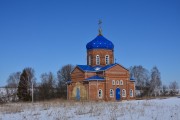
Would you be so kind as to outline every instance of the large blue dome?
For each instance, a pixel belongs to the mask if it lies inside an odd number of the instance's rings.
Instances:
[[[106,49],[113,50],[114,48],[114,47],[113,43],[101,35],[98,35],[97,37],[88,43],[87,44],[86,46],[87,50],[94,49]]]

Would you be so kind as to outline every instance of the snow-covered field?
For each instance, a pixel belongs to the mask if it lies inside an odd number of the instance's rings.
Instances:
[[[172,98],[163,99],[143,100],[135,100],[131,101],[115,102],[80,102],[64,101],[56,100],[47,102],[43,102],[35,103],[33,105],[30,103],[14,103],[10,104],[0,105],[0,120],[40,120],[38,119],[47,120],[117,120],[171,120],[180,120],[180,98],[176,97]]]

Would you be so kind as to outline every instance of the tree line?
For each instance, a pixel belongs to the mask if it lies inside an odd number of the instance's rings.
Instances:
[[[135,95],[138,97],[149,96],[156,96],[160,95],[165,96],[170,95],[174,95],[178,94],[178,91],[179,87],[177,82],[175,81],[171,82],[168,86],[162,83],[161,76],[161,74],[159,70],[156,66],[153,67],[150,72],[145,68],[143,66],[139,65],[140,66],[133,66],[129,68],[130,74],[131,77],[135,79],[135,82],[136,90],[139,90],[139,94]]]
[[[33,97],[33,101],[48,100],[56,98],[66,99],[67,95],[67,87],[66,82],[71,79],[70,74],[71,72],[74,68],[74,66],[70,64],[62,66],[57,72],[55,76],[52,72],[41,73],[40,78],[41,82],[38,83],[36,78],[35,75],[35,71],[33,68],[29,67],[23,69],[22,72],[15,72],[9,75],[8,79],[7,80],[6,90],[7,96],[4,97],[5,101],[31,101]],[[161,91],[161,95],[176,95],[178,91],[176,90],[179,88],[177,82],[175,81],[170,83],[170,85],[168,86],[162,84],[161,76],[160,72],[156,66],[153,67],[150,72],[145,68],[143,66],[139,65],[140,66],[133,66],[129,68],[130,76],[130,77],[135,79],[135,81],[136,91],[138,90],[139,90],[139,94],[135,93],[137,97],[150,96],[159,96]],[[3,101],[1,97],[0,95],[0,101]]]
[[[7,81],[6,90],[7,96],[6,98],[10,101],[31,101],[33,96],[34,101],[45,100],[47,100],[55,98],[60,98],[65,99],[67,96],[67,87],[66,83],[69,79],[70,81],[70,74],[71,72],[74,68],[74,66],[70,64],[66,65],[65,65],[58,70],[56,75],[55,76],[52,72],[42,73],[40,76],[40,80],[42,81],[38,83],[36,78],[35,75],[35,71],[33,68],[29,67],[23,69],[22,72],[17,72],[10,74]],[[33,87],[33,91],[32,89]]]

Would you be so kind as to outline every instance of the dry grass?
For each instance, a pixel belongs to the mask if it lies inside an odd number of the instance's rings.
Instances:
[[[21,114],[21,119],[29,119],[28,115],[33,117],[31,118],[36,120],[41,119],[43,115],[48,118],[46,119],[50,118],[56,120],[66,120],[73,119],[78,116],[84,116],[89,117],[93,119],[102,119],[117,120],[118,118],[125,119],[128,117],[129,120],[140,119],[147,117],[153,120],[161,119],[166,112],[170,113],[168,120],[179,120],[180,116],[179,117],[180,107],[179,105],[175,106],[170,106],[165,108],[165,111],[161,110],[164,106],[155,103],[150,100],[135,102],[86,102],[66,101],[58,99],[55,100],[46,101],[34,103],[15,103],[0,105],[0,113],[7,114],[14,114],[16,113]],[[152,110],[150,115],[148,110]],[[1,120],[1,116],[0,115],[0,120]]]
[[[13,113],[22,112],[23,110],[23,104],[13,104],[15,105],[9,104],[3,104],[5,105],[0,105],[0,113],[4,113],[8,114]]]

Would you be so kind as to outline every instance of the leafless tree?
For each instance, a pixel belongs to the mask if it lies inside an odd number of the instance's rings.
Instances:
[[[157,67],[156,66],[152,68],[151,73],[150,87],[150,91],[151,95],[155,95],[156,97],[157,93],[159,93],[159,90],[162,84],[161,79],[160,73]]]
[[[163,85],[162,89],[162,93],[164,96],[168,94],[168,87],[165,85]]]
[[[41,76],[41,83],[39,87],[39,98],[40,100],[51,99],[56,97],[56,90],[55,92],[56,81],[54,75],[50,72],[48,73],[43,73]]]
[[[148,83],[149,85],[149,71],[142,66],[140,65],[138,66],[136,66],[130,67],[129,72],[130,70],[130,75],[134,77],[136,82],[135,83],[136,87],[140,88],[140,94],[142,95],[144,91],[146,88],[145,88]]]
[[[20,78],[21,72],[16,72],[11,74],[10,74],[7,81],[7,86],[5,87],[6,91],[6,96],[9,102],[10,101],[17,101],[17,89]]]
[[[57,73],[58,83],[57,90],[59,98],[60,97],[64,97],[65,98],[67,94],[67,89],[66,82],[69,80],[71,80],[71,73],[74,68],[74,66],[70,64],[63,66],[60,70],[59,69]]]
[[[7,86],[10,87],[17,88],[18,86],[18,85],[20,78],[21,72],[16,72],[11,74],[10,74],[8,79],[7,82]]]
[[[178,84],[175,80],[174,82],[171,82],[169,86],[170,91],[170,95],[174,95],[178,94],[178,90],[179,88]]]
[[[28,86],[30,89],[33,81],[33,84],[36,84],[36,80],[35,73],[34,69],[30,67],[29,67],[25,68],[25,69],[28,75]]]

